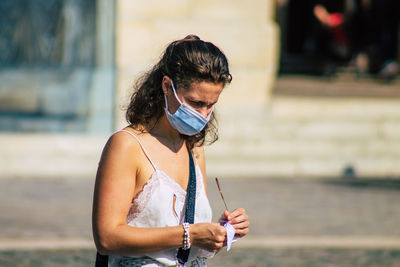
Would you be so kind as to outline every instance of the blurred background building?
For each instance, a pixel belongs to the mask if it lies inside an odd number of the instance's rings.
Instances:
[[[396,77],[398,70],[398,13],[387,13],[387,6],[394,5],[391,12],[399,6],[393,1],[353,1],[281,0],[219,1],[161,0],[141,1],[119,0],[17,0],[2,0],[0,7],[0,177],[78,177],[94,175],[101,149],[110,134],[125,125],[123,111],[136,78],[154,64],[167,44],[188,34],[198,34],[202,39],[212,41],[224,51],[230,60],[233,82],[224,92],[218,105],[220,128],[220,140],[208,149],[208,169],[210,175],[231,176],[271,176],[275,177],[320,176],[338,177],[344,174],[364,176],[398,176],[400,172],[398,161],[400,157],[400,89]],[[348,20],[360,22],[366,19],[383,17],[383,25],[392,25],[382,42],[376,35],[352,38]],[[382,26],[375,21],[370,27],[378,34]]]
[[[1,70],[0,125],[1,131],[30,133],[34,132],[59,133],[73,132],[77,133],[96,132],[110,132],[112,128],[113,114],[112,109],[113,105],[112,98],[114,87],[113,73],[114,69],[114,6],[112,2],[106,1],[82,1],[68,0],[36,1],[23,0],[19,1],[2,1],[0,5],[1,20],[0,33],[0,64]]]

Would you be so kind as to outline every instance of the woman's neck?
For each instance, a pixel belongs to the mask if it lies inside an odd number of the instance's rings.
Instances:
[[[184,144],[184,140],[181,135],[176,129],[172,127],[167,118],[164,114],[155,124],[149,131],[149,133],[153,136],[158,139],[172,150],[175,152],[178,152]]]

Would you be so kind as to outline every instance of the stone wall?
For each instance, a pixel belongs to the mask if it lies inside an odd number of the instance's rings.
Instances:
[[[44,0],[32,1],[17,1],[7,0],[0,3],[0,31],[1,35],[0,56],[0,132],[50,132],[54,133],[76,132],[109,133],[112,129],[113,110],[114,68],[114,1],[106,0],[75,1],[67,0],[58,0],[49,2]]]
[[[125,124],[120,106],[126,102],[132,84],[136,77],[151,67],[169,42],[193,33],[218,45],[228,56],[234,78],[232,83],[223,93],[217,108],[220,125],[220,139],[210,147],[206,147],[208,177],[231,177],[341,177],[348,167],[352,167],[358,177],[400,177],[400,159],[399,135],[400,100],[396,98],[375,99],[371,98],[295,97],[270,96],[270,89],[275,78],[277,59],[278,30],[272,20],[274,9],[272,0],[230,1],[154,0],[142,1],[116,0],[115,37],[115,60],[117,71],[115,97],[111,89],[113,85],[113,42],[108,42],[113,34],[113,2],[108,0],[98,0],[97,37],[98,49],[95,68],[87,97],[89,101],[87,131],[83,135],[13,134],[0,134],[0,178],[11,177],[42,177],[55,178],[94,177],[102,147],[110,134],[95,136],[86,133],[99,133],[103,126],[112,120],[111,103],[116,103],[114,128],[120,128]],[[15,80],[17,87],[12,94],[3,93],[3,84],[0,85],[0,108],[15,104],[16,98],[25,102],[21,107],[29,112],[38,106],[38,94],[45,98],[55,85],[48,84],[48,88],[40,87],[11,73],[4,73],[0,80]],[[51,113],[59,109],[66,112],[82,110],[83,105],[72,98],[77,89],[71,81],[70,89],[64,92],[64,97],[43,106]],[[321,83],[309,78],[305,87],[320,87],[335,83],[335,79]],[[352,79],[346,86],[363,90],[367,84]],[[61,79],[62,77],[45,74],[30,79]],[[70,73],[72,79],[86,79],[82,73]],[[292,88],[302,81],[296,78],[294,82],[284,85]],[[29,86],[36,89],[29,91],[23,89]]]
[[[84,68],[63,71],[57,70],[8,69],[0,72],[0,80],[2,81],[0,85],[0,131],[15,132],[84,132],[86,128],[87,117],[89,112],[88,105],[88,92],[91,85],[92,75],[92,70]]]
[[[161,0],[141,1],[117,0],[116,40],[116,62],[118,70],[117,81],[117,109],[116,128],[122,127],[125,123],[121,107],[125,106],[128,98],[131,93],[131,87],[136,77],[154,65],[164,49],[171,41],[182,38],[189,34],[195,34],[204,40],[210,41],[219,46],[227,56],[230,63],[233,81],[223,94],[217,109],[243,108],[262,108],[268,101],[272,85],[276,75],[278,51],[278,30],[273,21],[274,7],[274,0],[252,0],[246,1],[236,0],[204,1],[182,0]]]

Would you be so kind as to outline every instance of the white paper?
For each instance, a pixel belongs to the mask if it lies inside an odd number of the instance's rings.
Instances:
[[[229,251],[231,247],[232,243],[233,243],[237,240],[235,236],[235,230],[233,226],[229,223],[224,220],[219,221],[222,223],[224,223],[224,228],[226,229],[227,235],[227,251]]]

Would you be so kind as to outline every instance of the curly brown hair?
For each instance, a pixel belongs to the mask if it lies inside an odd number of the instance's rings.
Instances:
[[[164,113],[165,102],[161,84],[164,76],[169,76],[177,87],[187,90],[193,82],[202,82],[223,83],[223,86],[231,82],[232,77],[229,71],[228,60],[222,51],[212,43],[201,40],[198,36],[193,35],[189,35],[184,38],[170,43],[161,57],[159,61],[153,68],[138,79],[134,87],[135,91],[132,96],[126,112],[126,118],[132,127],[143,126],[142,131],[150,131],[161,117]],[[206,141],[207,135],[207,145],[215,142],[218,138],[218,133],[216,120],[213,113],[210,120],[202,131],[193,136],[181,135],[185,140],[190,150],[196,145],[202,146]]]

